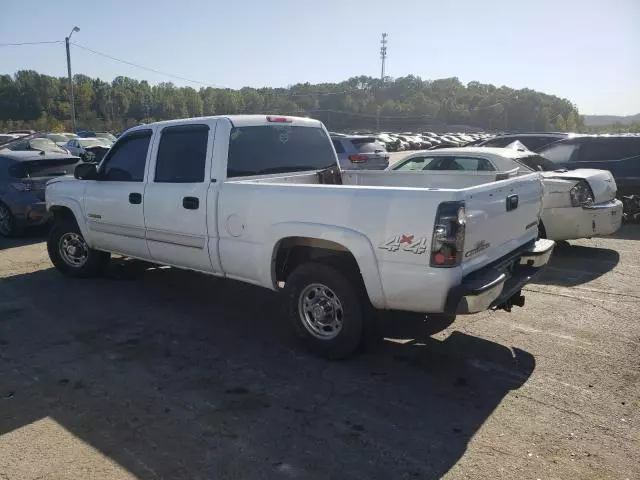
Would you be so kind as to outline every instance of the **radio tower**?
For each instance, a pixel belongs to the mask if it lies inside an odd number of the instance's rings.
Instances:
[[[381,81],[384,82],[385,76],[385,64],[387,53],[387,38],[388,34],[386,33],[382,33],[380,52],[381,64]]]

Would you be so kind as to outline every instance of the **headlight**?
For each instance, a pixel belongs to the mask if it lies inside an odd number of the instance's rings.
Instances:
[[[572,187],[569,193],[572,206],[575,207],[589,205],[593,203],[593,194],[592,190],[589,185],[585,180],[581,180],[573,187]]]

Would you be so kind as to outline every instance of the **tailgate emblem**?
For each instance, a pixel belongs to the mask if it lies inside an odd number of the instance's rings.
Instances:
[[[490,243],[489,243],[484,240],[480,240],[482,241],[477,242],[474,248],[471,250],[465,253],[465,258],[468,258],[489,248],[490,247]]]

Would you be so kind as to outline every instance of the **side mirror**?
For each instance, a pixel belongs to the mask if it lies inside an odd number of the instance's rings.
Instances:
[[[74,171],[74,176],[76,179],[89,180],[96,180],[98,177],[97,164],[93,163],[82,163],[77,165]]]

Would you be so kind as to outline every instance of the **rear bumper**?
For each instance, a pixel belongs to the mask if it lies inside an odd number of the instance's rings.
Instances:
[[[462,283],[449,291],[445,308],[445,313],[462,314],[473,314],[509,303],[514,296],[520,297],[520,291],[523,286],[530,282],[537,272],[549,262],[555,243],[550,240],[537,240],[509,254],[496,262],[470,274],[463,279]]]
[[[610,235],[614,233],[621,227],[623,210],[623,205],[620,200],[614,199],[607,202],[580,207],[551,208],[543,211],[541,218],[546,230],[547,238],[555,240],[566,240]]]
[[[25,226],[35,226],[44,224],[51,218],[51,214],[46,210],[46,202],[35,202],[37,203],[25,204],[16,204],[18,203],[9,204],[12,214],[16,220]]]

